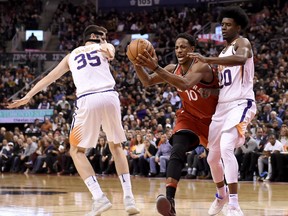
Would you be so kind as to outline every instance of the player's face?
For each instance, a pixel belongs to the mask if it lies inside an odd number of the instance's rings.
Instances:
[[[240,31],[240,26],[235,23],[234,19],[230,18],[223,18],[221,23],[222,29],[222,31],[223,39],[228,41],[228,42],[235,39],[239,33]]]
[[[179,64],[183,64],[187,61],[191,59],[187,57],[187,53],[189,52],[193,52],[194,48],[189,43],[187,39],[182,38],[178,38],[176,41],[175,46],[175,53]]]

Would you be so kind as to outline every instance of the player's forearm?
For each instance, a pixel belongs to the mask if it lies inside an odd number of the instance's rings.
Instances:
[[[32,97],[45,88],[51,84],[54,80],[50,80],[49,77],[45,77],[37,83],[27,94],[26,97],[32,98]]]
[[[158,67],[156,70],[153,71],[156,73],[164,80],[175,87],[183,91],[187,90],[190,87],[195,85],[198,81],[195,80],[195,82],[191,83],[192,82],[190,79],[190,82],[185,79],[184,79],[181,77],[173,74],[169,72],[163,68],[159,66]]]
[[[163,82],[162,81],[162,79],[158,78],[157,74],[153,74],[151,75],[146,72],[141,66],[134,65],[134,67],[136,71],[138,77],[142,84],[146,87],[159,83]]]

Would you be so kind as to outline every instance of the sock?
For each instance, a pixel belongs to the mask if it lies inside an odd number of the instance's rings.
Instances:
[[[239,207],[238,198],[238,194],[230,194],[229,197],[229,205],[231,205],[235,207]]]
[[[192,175],[196,176],[197,170],[198,169],[194,168],[192,170]]]
[[[124,195],[124,197],[128,196],[133,197],[131,182],[130,175],[128,172],[127,174],[125,174],[119,175],[119,177],[122,187]]]
[[[96,176],[91,176],[84,180],[84,181],[87,187],[91,193],[94,199],[98,199],[102,197],[103,193],[103,191],[102,191],[98,182],[96,178]]]
[[[167,184],[166,185],[166,197],[169,199],[174,199],[175,197],[176,192],[177,184],[173,183],[169,183]]]
[[[223,198],[225,197],[227,193],[226,190],[226,186],[224,185],[223,187],[219,188],[217,188],[217,192],[220,197]]]
[[[192,168],[190,166],[187,171],[188,174],[192,174]]]

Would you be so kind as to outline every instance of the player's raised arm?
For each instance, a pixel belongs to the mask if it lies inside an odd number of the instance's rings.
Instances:
[[[24,97],[18,100],[12,101],[12,103],[8,104],[7,108],[15,108],[24,105],[28,103],[32,97],[42,90],[48,86],[53,82],[58,79],[64,74],[68,71],[69,71],[68,60],[70,54],[68,54],[54,69],[37,83]]]

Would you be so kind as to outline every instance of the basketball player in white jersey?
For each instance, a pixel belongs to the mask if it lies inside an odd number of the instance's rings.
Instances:
[[[197,53],[189,53],[188,56],[198,59],[203,62],[211,64],[217,64],[219,72],[220,88],[218,103],[209,128],[208,147],[209,149],[208,162],[210,166],[213,179],[216,184],[217,190],[216,198],[208,211],[209,215],[217,215],[221,210],[228,201],[227,216],[240,216],[244,215],[240,208],[238,201],[238,194],[237,190],[238,184],[238,165],[234,153],[234,149],[244,144],[244,135],[247,125],[253,118],[256,112],[256,107],[254,99],[253,85],[254,69],[253,55],[251,45],[248,39],[240,37],[240,32],[247,27],[249,20],[246,13],[239,7],[225,7],[220,13],[219,17],[222,27],[222,31],[223,37],[226,41],[226,46],[218,57],[205,57]],[[224,174],[229,188],[229,191],[224,184]]]
[[[130,215],[140,213],[136,207],[132,191],[128,163],[121,145],[126,139],[121,122],[120,102],[118,97],[118,93],[114,91],[115,81],[109,69],[109,60],[113,59],[115,54],[115,50],[113,45],[105,41],[107,30],[101,26],[91,25],[84,30],[84,39],[85,45],[75,49],[69,54],[46,76],[35,85],[23,98],[8,105],[8,108],[14,108],[28,103],[33,96],[59,78],[68,71],[71,71],[76,88],[77,99],[75,105],[76,108],[71,126],[70,137],[69,137],[71,146],[70,153],[79,174],[87,186],[93,197],[92,211],[86,215],[92,216],[99,215],[112,207],[112,205],[101,189],[93,169],[85,154],[85,149],[95,147],[97,143],[101,125],[106,134],[110,149],[115,161],[116,169],[123,188],[124,195],[123,199],[126,211]]]

